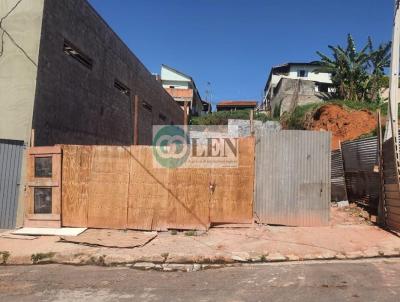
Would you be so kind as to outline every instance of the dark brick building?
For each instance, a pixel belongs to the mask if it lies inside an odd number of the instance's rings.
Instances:
[[[146,68],[97,13],[86,0],[34,0],[34,4],[21,2],[7,22],[15,27],[37,26],[37,36],[27,36],[26,49],[33,48],[30,58],[36,65],[37,72],[30,73],[31,81],[37,83],[32,89],[31,97],[24,95],[25,102],[8,106],[3,114],[15,115],[15,123],[23,123],[25,128],[32,127],[35,131],[35,144],[38,146],[60,144],[108,144],[128,145],[133,143],[134,127],[133,119],[134,113],[133,99],[136,94],[139,98],[139,144],[150,144],[152,136],[152,125],[167,124],[183,124],[183,111]],[[4,128],[0,134],[0,138],[29,141],[30,130],[19,131],[18,125],[9,125],[11,132]],[[25,16],[38,22],[31,25],[27,24]],[[19,59],[25,64],[30,64],[23,55]],[[19,62],[13,62],[12,68],[17,68]],[[24,112],[22,122],[17,119],[22,119],[20,111]],[[18,106],[29,106],[29,110]],[[20,133],[17,137],[13,137],[13,133]],[[11,55],[9,60],[17,60]]]

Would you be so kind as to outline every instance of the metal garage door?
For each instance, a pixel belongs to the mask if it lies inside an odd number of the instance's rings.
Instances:
[[[0,229],[10,229],[15,227],[16,222],[17,206],[21,172],[22,158],[24,146],[22,141],[0,140]]]

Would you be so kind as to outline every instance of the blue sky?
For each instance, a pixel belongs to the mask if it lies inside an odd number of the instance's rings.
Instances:
[[[166,64],[192,76],[204,99],[207,82],[211,82],[213,104],[225,99],[251,99],[260,100],[267,77],[272,66],[291,61],[309,61],[318,59],[316,49],[328,53],[327,44],[344,44],[347,33],[352,33],[360,48],[365,44],[368,36],[372,36],[375,43],[391,40],[393,15],[393,0],[210,0],[89,0],[94,7],[146,66],[150,71],[160,73],[160,64]]]

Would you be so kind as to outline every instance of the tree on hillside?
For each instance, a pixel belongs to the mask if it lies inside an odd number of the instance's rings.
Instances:
[[[347,46],[344,48],[340,46],[328,46],[332,53],[332,58],[318,51],[317,53],[321,58],[319,71],[330,72],[332,75],[332,81],[337,90],[337,94],[339,98],[355,101],[375,101],[380,99],[380,91],[384,83],[384,69],[390,65],[390,43],[381,44],[377,49],[374,49],[372,41],[370,37],[366,46],[359,51],[357,51],[356,45],[350,33],[347,39]]]
[[[385,43],[380,44],[376,50],[373,47],[372,39],[369,37],[369,54],[370,58],[369,62],[371,70],[371,75],[369,79],[369,91],[368,100],[376,100],[380,98],[380,90],[386,86],[385,69],[390,66],[391,56],[391,42]]]

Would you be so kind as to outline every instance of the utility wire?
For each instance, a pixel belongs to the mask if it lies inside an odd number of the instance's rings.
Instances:
[[[7,17],[11,15],[20,4],[23,0],[20,0],[16,2],[16,3],[7,14],[0,19],[0,27],[1,33],[0,42],[0,58],[4,53],[4,47],[5,39],[4,41],[5,34],[9,39],[24,55],[36,68],[37,66],[36,62],[28,55],[28,54],[15,40],[9,32],[3,27],[3,23],[6,19]]]

